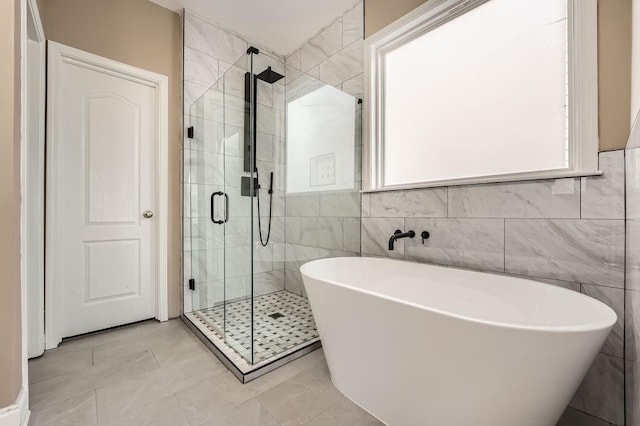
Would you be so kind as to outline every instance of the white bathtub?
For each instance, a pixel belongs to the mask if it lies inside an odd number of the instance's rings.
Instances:
[[[300,268],[321,338],[333,384],[348,398],[389,426],[555,426],[616,320],[616,314],[603,303],[579,293],[539,282],[500,275],[379,258],[335,258],[310,262]]]

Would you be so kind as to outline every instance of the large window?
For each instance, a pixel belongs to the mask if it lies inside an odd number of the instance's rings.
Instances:
[[[368,190],[542,178],[595,174],[597,167],[597,80],[596,45],[596,0],[451,0],[430,2],[368,40],[368,114],[369,158]]]

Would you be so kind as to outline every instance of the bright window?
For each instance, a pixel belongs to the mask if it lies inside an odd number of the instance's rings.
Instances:
[[[595,43],[595,0],[503,0],[429,2],[412,14],[373,36],[368,51],[370,170],[368,189],[378,189],[557,177],[594,174],[597,168],[597,78]]]

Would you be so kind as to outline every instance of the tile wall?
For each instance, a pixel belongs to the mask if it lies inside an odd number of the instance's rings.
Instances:
[[[356,117],[355,159],[356,179],[354,190],[314,193],[299,195],[287,195],[285,211],[286,231],[285,270],[285,288],[289,291],[306,296],[299,269],[302,264],[315,259],[340,256],[358,256],[360,252],[361,166],[361,111],[358,106]],[[355,7],[331,24],[286,58],[287,72],[287,93],[294,93],[299,89],[301,72],[319,80],[321,83],[331,85],[357,98],[363,98],[363,59],[364,55],[363,44],[363,3],[358,3]]]
[[[626,253],[626,300],[625,335],[626,343],[625,347],[626,383],[626,413],[628,425],[640,425],[640,113],[632,129],[626,152]]]
[[[523,276],[569,288],[587,294],[608,304],[618,314],[618,321],[570,405],[576,409],[615,425],[624,425],[624,388],[625,218],[625,152],[621,150],[601,153],[599,157],[601,177],[580,178],[370,193],[364,194],[362,209],[362,255],[384,256]],[[398,240],[394,252],[387,249],[388,238],[397,230],[430,231],[431,236],[423,245],[420,238]]]

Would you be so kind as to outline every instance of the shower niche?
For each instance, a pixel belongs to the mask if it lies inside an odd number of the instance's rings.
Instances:
[[[190,106],[187,126],[192,128],[184,142],[184,261],[185,299],[184,320],[242,382],[250,381],[319,347],[320,340],[299,271],[302,263],[320,258],[359,255],[360,202],[361,100],[286,65],[282,61],[252,47]],[[357,227],[357,234],[347,243],[343,234],[352,234]]]

